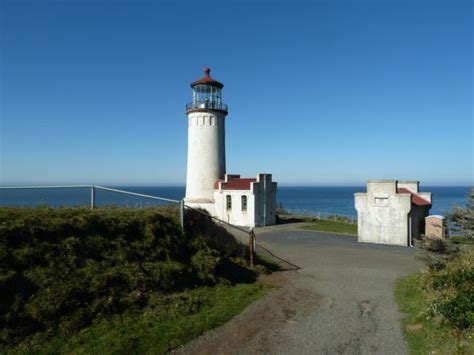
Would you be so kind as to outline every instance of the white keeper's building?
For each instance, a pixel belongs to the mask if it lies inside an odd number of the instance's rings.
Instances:
[[[254,178],[242,178],[238,175],[226,175],[225,132],[225,120],[228,113],[228,106],[223,102],[222,95],[223,84],[210,77],[210,68],[204,68],[205,77],[191,83],[192,93],[192,102],[186,105],[186,110],[188,118],[188,153],[186,191],[185,204],[191,207],[204,209],[211,215],[222,220],[235,225],[252,227],[276,224],[276,203],[277,183],[272,181],[272,174],[259,174]]]

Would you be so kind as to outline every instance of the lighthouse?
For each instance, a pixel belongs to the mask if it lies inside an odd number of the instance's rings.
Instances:
[[[211,77],[209,68],[204,68],[204,77],[191,83],[192,93],[192,101],[186,105],[186,111],[188,118],[188,159],[187,164],[186,203],[197,206],[214,203],[214,185],[216,181],[223,179],[226,172],[225,139],[225,121],[228,111],[227,105],[223,101],[222,94],[223,84]]]
[[[225,120],[228,113],[228,107],[223,101],[222,94],[223,84],[211,77],[209,68],[204,68],[204,77],[191,83],[192,93],[192,101],[185,106],[188,120],[188,155],[185,204],[191,207],[204,209],[212,216],[231,224],[250,227],[267,225],[276,223],[276,203],[277,183],[272,181],[272,174],[259,174],[254,178],[243,178],[234,174],[230,175],[226,174],[225,129]]]

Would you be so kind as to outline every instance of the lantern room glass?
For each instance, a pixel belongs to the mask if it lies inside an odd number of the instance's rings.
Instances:
[[[219,108],[222,104],[222,97],[221,88],[211,85],[200,84],[193,87],[193,107],[212,108]]]

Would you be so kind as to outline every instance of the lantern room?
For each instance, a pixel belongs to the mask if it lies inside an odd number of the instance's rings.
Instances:
[[[192,93],[192,102],[186,105],[187,112],[193,111],[210,110],[217,110],[225,112],[227,115],[227,105],[223,104],[222,93],[222,89],[224,85],[210,76],[210,68],[206,67],[204,71],[205,76],[199,80],[195,81],[191,83]]]

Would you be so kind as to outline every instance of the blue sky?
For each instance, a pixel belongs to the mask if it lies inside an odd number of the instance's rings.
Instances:
[[[187,132],[185,105],[191,98],[190,82],[201,78],[203,67],[210,66],[214,77],[224,83],[224,100],[230,106],[226,129],[228,172],[251,176],[259,172],[270,172],[282,184],[333,185],[363,184],[367,179],[392,178],[421,180],[423,184],[473,185],[473,57],[472,1],[254,1],[185,2],[181,1],[48,1],[0,0],[1,57],[0,184],[59,183],[156,184],[184,184],[186,173]]]

